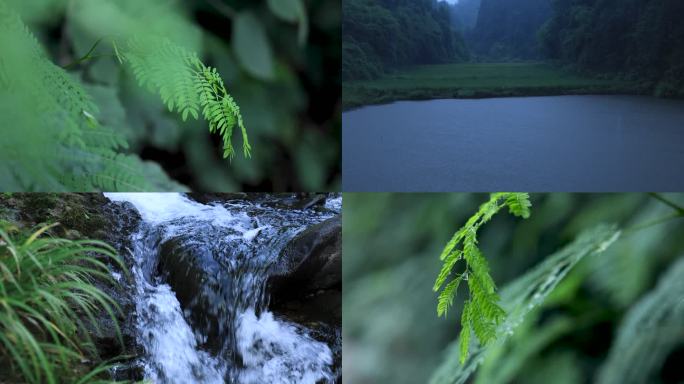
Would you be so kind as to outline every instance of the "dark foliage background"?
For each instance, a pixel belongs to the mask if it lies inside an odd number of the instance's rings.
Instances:
[[[130,146],[130,152],[139,154],[142,159],[159,163],[170,177],[193,190],[208,191],[275,191],[336,190],[340,184],[340,4],[338,0],[302,0],[306,15],[290,13],[300,1],[192,0],[162,2],[156,0],[138,3],[123,0],[127,8],[139,6],[141,14],[155,7],[170,9],[179,16],[175,24],[169,21],[170,31],[190,42],[199,41],[198,50],[203,61],[217,68],[241,109],[254,151],[251,160],[237,156],[232,163],[221,158],[220,137],[209,134],[205,121],[182,122],[179,117],[166,111],[159,98],[134,84],[130,72],[117,65],[106,39],[96,49],[95,58],[70,67],[70,72],[88,85],[88,90],[102,110],[102,119],[113,126],[119,126]],[[83,4],[70,0],[43,0],[37,1],[7,0],[40,39],[57,65],[67,65],[81,58],[97,41],[97,34],[84,33],[81,23],[70,16]],[[235,21],[246,13],[250,15],[246,33],[236,36]],[[152,12],[148,17],[150,25],[162,24],[165,16]],[[95,1],[103,6],[98,16],[105,22],[117,23],[107,15],[105,2]]]
[[[684,96],[684,2],[677,0],[553,0],[553,15],[540,32],[540,37],[545,54],[549,57],[575,66],[580,69],[597,73],[617,73],[621,76],[655,84],[656,94],[666,96]]]
[[[466,32],[467,40],[470,49],[482,60],[489,60],[500,61],[542,59],[537,36],[537,32],[550,16],[551,9],[549,0],[520,0],[516,1],[500,0],[481,0],[476,24],[472,30]]]

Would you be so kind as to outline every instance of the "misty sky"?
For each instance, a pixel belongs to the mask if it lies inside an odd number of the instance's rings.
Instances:
[[[441,0],[439,1],[444,1],[448,3],[453,4],[458,3],[459,0]]]

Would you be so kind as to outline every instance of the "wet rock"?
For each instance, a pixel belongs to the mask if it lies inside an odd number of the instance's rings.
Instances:
[[[341,372],[342,364],[342,334],[340,326],[330,326],[323,323],[319,323],[314,325],[309,325],[312,337],[317,340],[325,343],[330,347],[333,357],[333,371],[335,375],[335,383],[340,384],[341,382],[342,370]]]
[[[131,234],[137,231],[142,219],[139,213],[132,204],[128,202],[120,203],[115,203],[108,200],[102,207],[102,214],[105,218],[107,223],[107,230],[102,233],[99,239],[113,246],[124,260],[126,265],[133,265],[133,260],[131,259],[130,250],[132,248],[131,239]],[[122,273],[117,267],[114,271]]]
[[[20,204],[14,193],[0,193],[0,220],[6,221],[12,223],[17,221],[20,214]]]
[[[342,257],[341,218],[339,215],[306,229],[288,243],[281,253],[281,263],[276,274],[270,277],[268,283],[268,290],[271,296],[270,309],[289,320],[303,325],[312,330],[312,337],[327,344],[332,350],[334,359],[333,370],[337,376],[337,382],[341,381],[342,351],[341,324],[342,320],[342,294],[341,289]]]
[[[342,323],[342,295],[341,288],[342,258],[341,216],[338,215],[302,231],[287,244],[280,255],[280,263],[275,274],[270,277],[267,285],[271,300],[270,309],[289,320],[303,325],[312,330],[312,337],[327,344],[332,350],[334,359],[333,370],[337,376],[337,382],[341,381],[342,351],[341,329]]]
[[[229,313],[225,306],[232,301],[231,286],[228,275],[222,272],[223,268],[214,258],[212,251],[205,247],[193,245],[182,238],[173,238],[162,243],[160,250],[158,269],[159,273],[173,290],[185,313],[189,314],[189,321],[194,329],[199,329],[206,337],[206,341],[203,346],[215,353],[219,351],[223,344],[222,335],[226,324],[220,319],[226,319]]]
[[[279,298],[298,297],[316,292],[321,290],[341,288],[342,258],[342,246],[341,217],[339,215],[311,227],[298,234],[295,238],[288,243],[281,253],[281,262],[279,269],[269,281],[270,292],[274,296]]]
[[[113,380],[122,381],[142,382],[144,378],[144,367],[142,363],[138,360],[125,360],[127,361],[122,361],[115,365],[110,372]]]
[[[125,303],[126,299],[119,298],[121,302],[117,304],[123,310],[115,316],[116,322],[106,313],[102,313],[96,316],[97,324],[97,328],[90,322],[84,323],[88,326],[90,335],[94,344],[98,351],[98,355],[104,360],[111,359],[121,355],[129,355],[138,353],[138,347],[136,341],[135,327],[133,322],[126,321],[126,316],[136,309],[131,302]]]
[[[96,286],[112,298],[121,310],[116,312],[116,324],[105,310],[96,314],[99,330],[91,329],[90,334],[101,358],[106,361],[123,355],[129,357],[118,362],[113,379],[141,381],[144,373],[136,357],[143,353],[136,339],[135,312],[135,303],[133,297],[133,288],[134,284],[131,274],[115,264],[108,264],[114,280],[101,280],[96,282]],[[66,222],[76,227],[80,227],[82,231],[89,233],[89,238],[95,238],[113,246],[117,252],[124,260],[124,264],[130,267],[132,263],[130,256],[130,235],[137,230],[140,224],[141,218],[138,212],[130,203],[120,204],[111,202],[101,194],[79,194],[84,210],[80,212],[76,210],[71,213],[72,220]],[[78,221],[82,216],[84,220],[82,224]],[[119,329],[120,336],[117,332],[117,324]]]
[[[326,196],[325,194],[306,193],[295,193],[293,194],[275,194],[264,196],[262,203],[263,205],[278,209],[297,210],[305,210],[325,206]]]
[[[249,194],[242,192],[236,192],[232,193],[187,193],[186,196],[191,199],[195,201],[203,204],[220,203],[227,202],[233,200],[248,200],[253,198],[253,194]]]
[[[238,200],[256,202],[266,206],[278,209],[295,210],[319,209],[324,207],[327,198],[327,194],[311,193],[250,193],[248,194],[239,192],[237,193],[189,193],[185,195],[191,199],[202,204],[225,203]]]
[[[102,194],[94,193],[15,193],[4,196],[3,202],[7,204],[8,209],[18,212],[13,218],[21,227],[32,228],[42,223],[60,223],[60,225],[50,230],[52,234],[63,237],[71,230],[70,236],[80,233],[83,238],[93,238],[100,239],[105,232],[107,221],[102,214],[102,207],[109,202]]]

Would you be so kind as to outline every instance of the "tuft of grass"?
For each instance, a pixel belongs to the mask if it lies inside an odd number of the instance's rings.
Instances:
[[[401,100],[422,100],[446,98],[473,98],[586,94],[644,93],[648,91],[641,85],[621,80],[602,79],[580,75],[545,63],[528,62],[524,63],[470,63],[416,66],[395,72],[374,80],[343,83],[343,106],[345,110],[364,105],[379,104]]]
[[[116,312],[121,310],[113,299],[93,284],[95,280],[115,282],[109,273],[106,261],[125,267],[112,247],[102,242],[91,240],[81,240],[75,241],[47,236],[47,231],[59,224],[45,225],[32,232],[25,233],[5,221],[0,227],[0,358],[3,374],[25,383],[62,383],[109,382],[98,378],[111,364],[103,363],[91,370],[85,369],[88,362],[98,358],[88,329],[100,330],[96,315],[104,310],[116,325]],[[123,342],[117,325],[119,341]]]

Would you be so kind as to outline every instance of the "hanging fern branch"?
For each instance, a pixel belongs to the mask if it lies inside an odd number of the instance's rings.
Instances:
[[[215,68],[204,65],[195,53],[191,53],[167,40],[132,39],[123,47],[114,44],[117,57],[122,61],[128,62],[140,85],[158,93],[170,112],[177,111],[185,121],[190,116],[198,120],[200,111],[207,122],[211,133],[219,133],[223,140],[223,157],[232,159],[236,153],[231,140],[235,126],[240,129],[242,136],[244,157],[251,157],[251,148],[239,107],[228,92],[222,79]]]
[[[477,212],[455,234],[445,247],[440,257],[443,262],[443,266],[435,282],[433,289],[436,293],[444,286],[443,291],[439,294],[437,308],[438,316],[447,315],[448,310],[452,305],[459,286],[463,281],[467,281],[469,298],[465,301],[461,317],[460,354],[460,360],[462,364],[467,357],[472,330],[481,344],[485,345],[496,337],[496,328],[505,317],[506,313],[499,305],[500,298],[496,292],[496,286],[490,275],[488,264],[477,245],[477,232],[481,226],[490,221],[493,216],[503,208],[508,207],[511,214],[524,218],[529,218],[531,205],[528,193],[494,193],[486,203],[482,204]],[[462,273],[456,272],[457,263],[464,260]],[[455,275],[450,282],[446,283],[451,275]]]
[[[502,322],[497,326],[494,339],[488,345],[472,343],[469,332],[461,335],[460,340],[455,341],[447,348],[445,360],[433,374],[429,384],[465,384],[482,362],[488,358],[491,351],[501,347],[526,320],[530,313],[541,306],[558,285],[578,263],[584,259],[595,257],[603,253],[620,238],[621,232],[613,226],[601,225],[582,232],[573,242],[546,258],[532,269],[508,284],[501,291],[501,302],[506,314]],[[469,346],[469,356],[460,364],[453,364],[455,358],[463,359],[463,345]],[[476,307],[470,306],[467,311],[467,324],[475,315]]]

